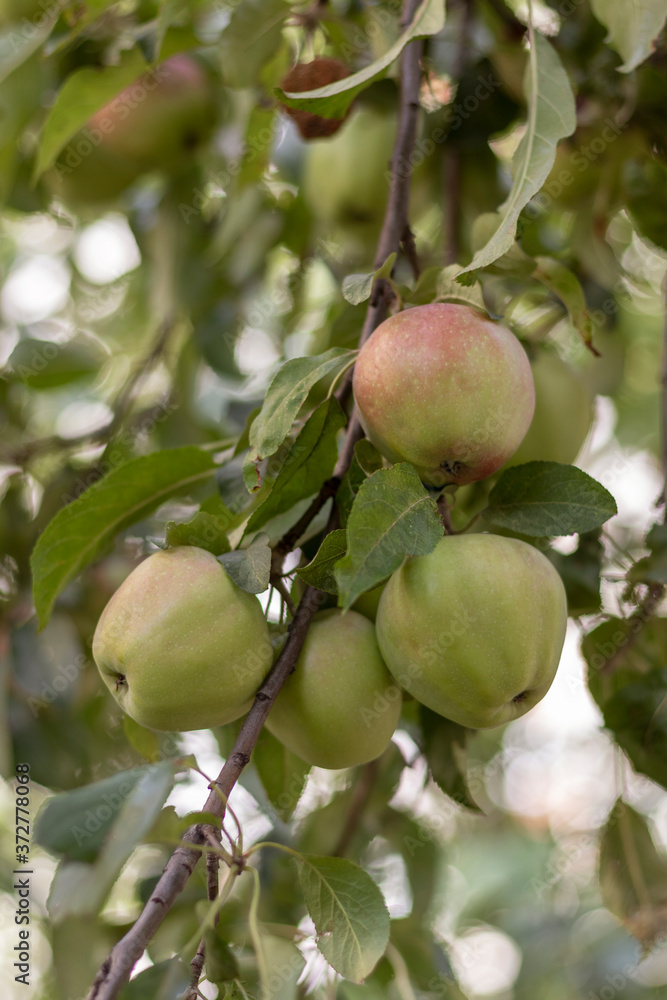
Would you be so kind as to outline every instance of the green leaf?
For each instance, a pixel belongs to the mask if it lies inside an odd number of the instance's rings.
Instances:
[[[194,546],[207,550],[217,557],[229,552],[231,547],[225,531],[225,525],[233,518],[229,512],[229,520],[223,521],[218,516],[200,510],[189,522],[182,522],[168,521],[165,527],[167,545],[171,547],[186,546]]]
[[[263,593],[269,586],[271,563],[271,550],[268,543],[268,536],[261,532],[251,543],[247,548],[233,551],[221,556],[220,561],[233,581],[242,589],[252,594]]]
[[[528,97],[528,119],[525,133],[514,155],[512,165],[513,184],[507,199],[500,208],[500,224],[484,247],[475,254],[471,263],[459,273],[464,273],[490,265],[510,249],[514,241],[520,212],[543,185],[554,163],[558,142],[575,131],[576,125],[576,113],[573,93],[567,76],[555,51],[548,41],[535,32],[529,54],[524,87]]]
[[[435,501],[426,491],[413,467],[405,462],[375,473],[360,486],[347,522],[348,554],[336,566],[335,575],[339,590],[339,604],[347,610],[362,593],[381,583],[396,570],[406,555],[426,555],[433,549],[444,533]]]
[[[275,453],[288,435],[301,406],[315,384],[327,375],[337,375],[352,363],[357,352],[336,348],[332,348],[320,356],[296,358],[283,365],[275,375],[268,389],[262,409],[251,426],[249,438],[251,451],[257,458],[262,459]]]
[[[271,804],[283,821],[287,822],[292,816],[304,789],[311,766],[289,750],[264,727],[261,732],[253,753],[252,759]]]
[[[346,301],[352,305],[358,305],[370,298],[374,283],[377,279],[390,277],[397,257],[397,253],[392,253],[378,270],[365,274],[354,274],[344,277],[342,285],[342,294]]]
[[[337,529],[326,535],[315,557],[305,566],[298,569],[297,574],[304,582],[317,589],[330,594],[338,594],[338,588],[334,573],[334,566],[347,552],[347,532],[343,529]]]
[[[657,618],[645,620],[611,618],[584,637],[582,651],[588,666],[588,683],[591,693],[601,710],[606,728],[611,731],[617,744],[626,752],[636,770],[667,788],[667,669],[664,665],[667,652],[667,619]],[[613,660],[613,670],[607,671],[607,664]]]
[[[314,494],[333,473],[338,453],[336,437],[339,430],[344,427],[347,419],[336,399],[331,397],[315,409],[288,450],[281,467],[268,495],[249,519],[246,531],[251,532],[266,524],[272,517],[289,510],[299,501]]]
[[[339,81],[308,92],[308,97],[303,93],[286,93],[279,88],[275,91],[281,101],[291,107],[302,108],[327,118],[342,118],[355,97],[372,83],[384,77],[392,63],[397,59],[407,44],[414,39],[434,35],[441,31],[445,23],[445,12],[443,0],[423,0],[408,28],[388,50],[384,55],[357,72]]]
[[[630,582],[656,583],[667,584],[667,525],[661,523],[653,526],[647,535],[645,543],[650,550],[650,555],[639,560],[628,571],[627,577]]]
[[[71,791],[58,794],[46,800],[37,817],[34,834],[36,841],[47,850],[68,860],[93,861],[99,853],[107,834],[117,818],[118,811],[127,797],[133,790],[142,773],[140,769],[117,773],[103,780]]]
[[[551,258],[539,256],[535,258],[537,265],[532,276],[542,283],[562,301],[566,308],[572,323],[587,347],[593,348],[592,338],[594,329],[592,319],[587,309],[584,293],[580,283],[575,274],[559,262]]]
[[[454,280],[456,275],[461,271],[460,265],[452,264],[440,270],[436,284],[436,295],[437,301],[458,303],[475,307],[487,316],[489,316],[484,302],[481,285],[475,279],[470,284]]]
[[[205,949],[205,970],[206,978],[217,985],[227,982],[236,978],[240,975],[237,959],[222,935],[226,928],[218,922],[217,927],[209,928],[204,933]]]
[[[343,479],[336,496],[336,502],[339,512],[342,526],[345,527],[356,496],[360,487],[366,478],[383,467],[383,461],[381,455],[368,439],[364,438],[355,446],[352,464]]]
[[[35,170],[35,180],[55,162],[58,155],[79,130],[85,126],[95,112],[104,106],[148,69],[139,48],[133,48],[122,55],[118,65],[101,68],[86,67],[76,70],[65,80],[43,125]]]
[[[229,22],[220,37],[219,48],[222,70],[225,81],[230,87],[241,88],[254,86],[260,68],[274,55],[281,45],[283,22],[292,9],[282,0],[244,0],[244,3],[234,4]]]
[[[569,614],[573,617],[599,612],[601,606],[600,581],[604,548],[600,540],[600,530],[580,534],[577,550],[567,555],[551,550],[546,553],[560,575],[566,590]]]
[[[82,814],[80,808],[76,817],[79,821],[75,824],[70,812],[69,824],[72,829],[71,837],[83,847],[89,836],[99,835],[99,826],[107,822],[106,816],[112,816],[104,841],[95,860],[91,863],[74,860],[61,862],[52,882],[47,905],[53,923],[72,917],[92,916],[98,913],[124,864],[152,826],[172,789],[174,778],[174,763],[169,761],[141,768],[136,784],[125,797],[103,799]],[[43,830],[48,824],[48,815],[45,809],[42,820]],[[62,817],[64,796],[58,804],[58,816]]]
[[[608,30],[607,42],[616,50],[624,61],[618,71],[629,73],[654,52],[656,39],[664,27],[667,16],[667,0],[633,0],[632,4],[624,0],[591,0],[591,6],[596,17]]]
[[[181,1000],[189,984],[189,974],[179,957],[174,957],[159,963],[141,972],[125,985],[118,995],[119,1000]]]
[[[39,25],[32,25],[29,38],[22,33],[17,37],[16,24],[0,32],[0,83],[4,82],[12,73],[22,65],[39,49],[49,36],[58,19],[59,11],[56,11],[56,16],[43,16],[43,22]]]
[[[9,358],[8,365],[11,369],[11,375],[32,388],[45,390],[59,387],[98,373],[107,356],[93,340],[76,339],[62,344],[30,338],[25,338],[18,343]]]
[[[56,515],[39,538],[31,557],[34,602],[41,628],[48,620],[56,598],[66,585],[91,562],[109,549],[115,536],[150,513],[164,501],[177,493],[184,494],[193,486],[212,476],[216,466],[211,454],[189,446],[155,453],[131,460],[114,469]]]
[[[345,978],[359,983],[368,976],[384,953],[389,937],[389,915],[381,892],[370,876],[356,864],[341,858],[300,855],[297,859],[299,878],[306,905],[318,932],[318,948],[333,968]]]
[[[479,808],[472,798],[467,785],[467,770],[466,743],[471,731],[443,717],[420,705],[419,716],[423,740],[423,750],[432,777],[440,789],[460,805],[465,806],[479,812]]]
[[[599,873],[602,898],[606,906],[647,951],[667,930],[667,859],[656,850],[646,820],[619,797],[602,832]]]
[[[518,533],[534,537],[550,537],[590,531],[604,523],[617,512],[616,504],[610,493],[598,482],[578,468],[551,462],[530,462],[504,471],[489,496],[489,505],[481,514],[486,522]]]

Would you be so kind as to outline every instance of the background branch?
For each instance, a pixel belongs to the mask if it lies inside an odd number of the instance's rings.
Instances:
[[[195,825],[183,837],[193,848],[180,847],[174,852],[144,909],[131,929],[116,945],[99,971],[87,1000],[114,1000],[178,895],[182,892],[201,855],[205,837],[203,826]],[[326,597],[312,587],[307,587],[297,608],[283,649],[245,719],[234,746],[214,784],[203,810],[222,817],[225,811],[224,805],[250,757],[272,704],[285,680],[294,669],[313,616]],[[392,252],[398,251],[407,228],[411,167],[407,167],[414,146],[419,108],[420,63],[423,46],[420,40],[407,45],[401,58],[401,92],[398,131],[393,155],[389,195],[374,265],[377,270]],[[368,308],[360,340],[361,345],[386,317],[393,293],[388,281],[380,281],[377,285]],[[354,408],[334,474],[337,486],[351,464],[355,444],[364,435]],[[336,394],[339,401],[349,397],[352,376],[350,371]],[[410,24],[418,4],[417,0],[406,0],[404,22]],[[334,505],[325,531],[329,531],[338,524],[338,511]],[[312,504],[313,518],[321,507]]]

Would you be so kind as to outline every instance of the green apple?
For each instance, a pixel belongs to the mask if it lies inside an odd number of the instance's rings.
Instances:
[[[334,137],[310,142],[306,154],[303,187],[305,201],[315,217],[327,225],[340,224],[348,226],[378,225],[382,220],[388,194],[388,183],[386,176],[391,160],[397,125],[395,116],[382,114],[370,109],[363,109],[354,112]]]
[[[421,703],[448,719],[468,727],[481,729],[501,725],[521,716],[544,697],[556,673],[564,641],[567,619],[567,604],[563,581],[548,559],[534,547],[517,539],[488,534],[446,535],[429,555],[410,558],[392,575],[381,598],[376,625],[379,645],[385,662],[398,682]]]
[[[325,768],[335,769],[353,766],[373,760],[383,752],[397,726],[401,710],[401,691],[390,675],[381,657],[373,624],[365,617],[353,611],[343,613],[336,608],[315,614],[294,671],[284,684],[268,716],[266,726],[286,747],[308,763]]]
[[[553,351],[541,350],[531,363],[535,389],[535,410],[532,422],[525,437],[507,464],[509,466],[540,460],[570,464],[575,461],[590,430],[593,417],[593,399],[583,379]]]
[[[73,137],[62,152],[49,176],[49,181],[55,192],[70,203],[85,203],[113,199],[142,174],[152,170],[177,171],[185,164],[212,129],[215,119],[214,104],[210,84],[202,67],[190,56],[179,54],[165,61],[137,80],[95,113],[85,127]]]
[[[374,623],[376,620],[377,612],[381,596],[384,590],[385,585],[384,583],[379,586],[362,594],[353,604],[353,610],[357,611]]]
[[[407,461],[414,465],[425,483],[439,488],[449,483],[463,484],[486,478],[502,466],[516,451],[531,423],[535,402],[534,389],[529,360],[519,341],[509,330],[487,318],[470,306],[451,304],[429,304],[406,309],[384,321],[364,344],[356,360],[353,387],[362,427],[380,452],[391,462]]]
[[[108,603],[99,620],[93,640],[93,655],[104,681],[124,711],[142,725],[158,730],[181,731],[210,728],[235,720],[250,708],[253,697],[272,665],[273,655],[267,624],[257,597],[238,589],[214,555],[198,547],[179,547],[152,554],[131,573]]]

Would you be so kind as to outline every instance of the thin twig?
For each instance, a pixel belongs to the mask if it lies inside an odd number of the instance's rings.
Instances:
[[[377,779],[380,768],[379,759],[367,763],[360,775],[354,790],[344,825],[332,855],[336,857],[344,857],[359,826],[370,794]]]
[[[87,1000],[114,1000],[127,980],[132,969],[191,875],[202,851],[205,836],[202,825],[195,825],[182,838],[193,848],[179,847],[169,860],[147,904],[132,928],[115,946],[99,971]],[[325,599],[325,595],[311,587],[306,587],[293,619],[282,651],[257,695],[240,731],[234,746],[214,784],[202,810],[223,818],[227,799],[248,762],[268,713],[283,683],[295,667],[313,615]],[[414,147],[419,106],[418,99],[422,42],[416,41],[408,45],[402,54],[401,99],[397,139],[392,162],[392,176],[385,218],[376,256],[376,269],[384,262],[391,252],[397,251],[408,221],[408,204],[410,173],[402,169]],[[377,282],[380,288],[376,289],[368,309],[360,343],[366,339],[386,316],[393,293],[388,282]],[[356,442],[364,435],[354,413],[333,475],[341,480],[350,466]],[[349,394],[351,377],[350,372],[335,394],[339,400]],[[411,22],[418,0],[406,0],[406,21]],[[326,530],[331,531],[338,523],[338,510],[333,507]]]

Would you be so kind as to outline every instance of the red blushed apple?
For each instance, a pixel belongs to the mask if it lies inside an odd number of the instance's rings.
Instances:
[[[449,483],[463,484],[486,478],[500,468],[515,452],[531,424],[535,402],[534,386],[528,357],[517,338],[503,326],[488,319],[471,306],[451,304],[432,304],[409,308],[389,318],[378,327],[360,351],[354,371],[354,395],[364,431],[383,455],[392,462],[407,461],[415,466],[425,484],[441,487]]]

